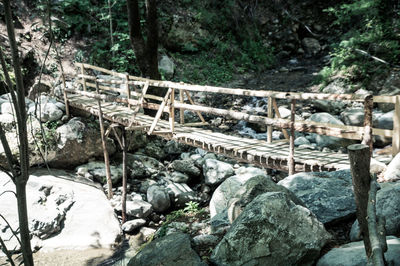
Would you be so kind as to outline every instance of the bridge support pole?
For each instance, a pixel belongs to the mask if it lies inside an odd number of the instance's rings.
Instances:
[[[123,168],[122,187],[123,187],[122,192],[122,223],[125,223],[127,219],[126,214],[126,208],[127,188],[127,164],[126,155],[127,151],[126,138],[126,132],[124,128],[122,130],[121,142],[121,146],[123,154],[122,156],[123,160]]]
[[[103,152],[105,165],[106,175],[108,187],[108,198],[111,199],[113,195],[112,188],[112,183],[110,167],[109,156],[107,149],[105,132],[104,127],[103,115],[101,107],[101,102],[102,101],[98,100],[98,108],[99,112],[98,112],[100,128],[100,131],[102,143]],[[99,93],[99,86],[97,80],[96,82],[96,91],[98,95]]]
[[[270,95],[270,97],[268,97],[268,114],[267,112],[268,118],[274,119],[273,118],[273,99]],[[267,126],[267,143],[272,143],[272,135],[273,127],[271,126]]]
[[[293,99],[291,101],[291,115],[290,130],[289,149],[289,156],[288,161],[289,175],[293,175],[295,172],[294,150],[294,146],[295,132],[294,128],[295,118],[295,107],[296,101],[297,100]]]
[[[397,155],[400,151],[400,95],[398,95],[397,97],[396,95],[395,108],[393,120],[393,125],[392,144],[392,153],[393,157]]]

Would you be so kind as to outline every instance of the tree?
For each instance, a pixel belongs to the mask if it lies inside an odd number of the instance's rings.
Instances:
[[[26,124],[27,118],[25,103],[25,93],[22,74],[15,35],[10,3],[10,0],[3,0],[4,10],[8,36],[11,50],[12,60],[16,84],[16,90],[13,88],[10,77],[7,71],[2,49],[0,52],[0,57],[1,65],[3,70],[9,93],[11,94],[13,106],[16,114],[19,145],[19,161],[15,160],[11,152],[1,124],[0,125],[0,139],[6,155],[10,171],[9,175],[16,187],[17,202],[21,247],[22,255],[23,253],[24,264],[28,266],[33,265],[33,260],[29,232],[26,193],[26,186],[29,176],[29,162],[28,149],[27,128]]]
[[[161,76],[158,70],[158,33],[157,10],[157,0],[146,0],[146,20],[147,38],[145,39],[142,33],[141,21],[139,4],[138,0],[127,0],[128,19],[130,40],[141,72],[144,77],[146,77],[159,80]]]

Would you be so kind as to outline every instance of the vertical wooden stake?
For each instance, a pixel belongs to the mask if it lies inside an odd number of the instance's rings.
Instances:
[[[86,80],[83,76],[82,80],[83,78],[83,87],[84,91],[87,91]],[[84,65],[82,64],[80,64],[81,72],[82,75],[86,74],[85,73],[84,69]]]
[[[63,89],[63,94],[64,102],[66,110],[66,114],[69,119],[70,115],[70,114],[68,101],[66,89],[66,83],[64,73],[62,73],[62,77]]]
[[[129,85],[129,75],[127,75],[125,76],[126,82],[126,87],[128,102],[128,107],[130,110],[131,106],[131,105],[129,101],[131,97],[131,93]]]
[[[352,176],[352,180],[354,189],[355,199],[357,209],[356,210],[357,219],[359,222],[360,230],[363,237],[364,244],[366,251],[367,257],[369,257],[371,253],[371,247],[369,238],[368,225],[368,216],[367,212],[368,202],[368,192],[370,188],[370,146],[363,144],[355,144],[348,147],[350,166]]]
[[[176,89],[172,88],[170,96],[169,111],[169,121],[171,132],[172,133],[174,133],[174,129],[175,115],[174,101],[175,95],[175,90]]]
[[[291,104],[291,110],[290,135],[289,156],[288,161],[289,175],[293,175],[295,172],[294,150],[294,146],[295,132],[294,128],[295,118],[295,108],[296,100],[294,99],[292,99]]]
[[[275,98],[273,98],[272,101],[273,106],[275,113],[275,114],[277,118],[281,118],[280,112]],[[289,140],[289,136],[286,129],[281,129],[282,132],[285,138],[285,139]]]
[[[184,124],[184,109],[182,108],[180,108],[180,124]],[[184,102],[184,93],[182,89],[180,89],[179,92],[180,103],[183,104]]]
[[[123,157],[122,155],[123,161],[123,168],[122,187],[123,185],[122,194],[122,223],[125,223],[127,219],[126,216],[126,206],[127,186],[127,169],[126,154],[127,150],[126,139],[126,132],[124,128],[122,130],[122,145]]]
[[[105,132],[104,128],[103,115],[101,107],[101,102],[102,101],[98,100],[99,117],[100,129],[102,143],[104,158],[106,174],[107,181],[108,187],[108,198],[111,199],[113,195],[112,188],[112,183],[110,167],[109,156],[106,145],[106,139]],[[99,93],[99,85],[97,81],[97,79],[95,83],[96,85],[96,91],[98,95]]]
[[[400,95],[398,95],[397,97],[396,95],[395,108],[393,120],[393,126],[392,145],[392,153],[393,157],[397,155],[400,151]]]
[[[373,148],[373,142],[372,127],[372,123],[373,115],[372,117],[373,105],[373,96],[371,95],[367,95],[364,100],[364,133],[362,141],[362,144],[364,144],[368,146],[370,150],[370,154],[372,154]]]
[[[273,118],[273,99],[270,95],[270,97],[268,97],[268,118],[274,119]],[[267,126],[267,143],[272,143],[272,133],[273,129],[272,126]]]

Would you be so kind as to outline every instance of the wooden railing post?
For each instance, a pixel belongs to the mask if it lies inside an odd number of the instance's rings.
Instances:
[[[169,121],[171,132],[172,133],[174,133],[175,114],[174,102],[175,94],[175,89],[172,88],[170,96],[169,107]]]
[[[393,125],[392,144],[392,153],[393,157],[397,155],[400,151],[400,95],[397,95],[396,98],[395,102],[395,106],[393,120]]]
[[[275,113],[276,118],[281,118],[280,112],[275,98],[272,98],[272,103]],[[281,130],[286,140],[289,140],[289,136],[287,132],[287,130],[282,128]]]
[[[368,146],[370,150],[370,154],[372,154],[373,148],[373,144],[372,125],[373,115],[372,117],[373,105],[373,96],[371,95],[367,95],[364,100],[364,132],[363,136],[362,143]]]
[[[268,118],[274,119],[273,118],[273,99],[270,95],[270,97],[268,97],[268,114],[267,112]],[[272,135],[273,127],[271,126],[267,126],[267,143],[272,143]]]
[[[129,101],[131,97],[131,93],[129,85],[129,75],[126,75],[125,77],[126,85],[126,89],[128,101],[128,108],[131,108],[131,103],[130,105]]]
[[[83,87],[84,91],[87,91],[86,80],[84,77],[82,77],[83,81]],[[82,64],[80,64],[81,74],[84,75],[85,75],[84,65]]]
[[[184,102],[184,93],[182,89],[180,89],[179,92],[179,99],[181,104],[185,103]],[[182,108],[180,108],[180,124],[184,124],[184,109]]]
[[[293,99],[291,101],[291,114],[290,131],[289,150],[288,166],[289,170],[289,175],[293,175],[295,172],[294,150],[295,131],[294,127],[295,119],[295,107],[296,101],[297,100]]]
[[[107,182],[108,186],[108,197],[110,200],[113,196],[112,187],[112,183],[110,167],[109,155],[107,149],[105,132],[104,127],[103,115],[101,107],[101,101],[102,100],[98,99],[98,112],[100,128],[101,137],[103,150],[105,166]],[[96,92],[98,96],[100,92],[99,89],[99,85],[97,80],[95,81],[96,87]]]
[[[66,114],[68,118],[70,117],[70,113],[69,108],[68,100],[66,88],[66,83],[64,73],[62,73],[62,77],[63,89],[63,94],[64,102],[66,110]]]

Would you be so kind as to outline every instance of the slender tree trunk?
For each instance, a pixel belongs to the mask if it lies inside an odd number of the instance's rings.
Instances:
[[[33,265],[33,260],[29,234],[27,206],[26,203],[26,186],[29,176],[29,162],[28,149],[27,130],[26,123],[25,94],[22,74],[15,35],[11,12],[10,1],[8,0],[3,0],[8,35],[11,49],[17,92],[17,100],[13,102],[17,115],[17,122],[19,145],[20,143],[19,149],[20,165],[19,174],[15,177],[15,181],[17,196],[18,209],[21,243],[21,249],[23,256],[25,265],[29,266]]]

